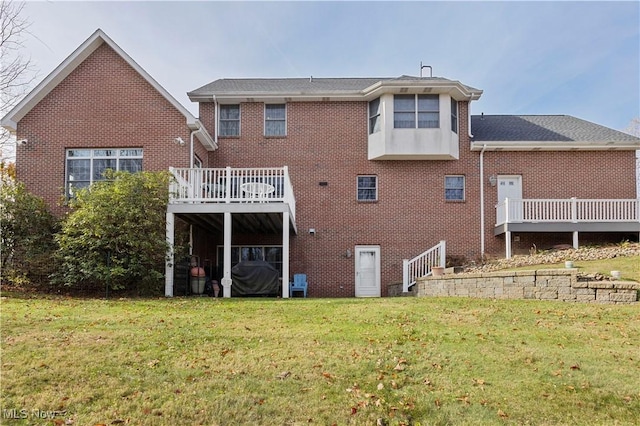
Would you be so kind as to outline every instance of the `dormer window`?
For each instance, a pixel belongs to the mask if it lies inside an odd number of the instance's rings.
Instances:
[[[439,128],[439,95],[394,95],[394,128]]]

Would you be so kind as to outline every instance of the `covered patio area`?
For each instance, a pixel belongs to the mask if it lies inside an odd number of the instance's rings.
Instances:
[[[171,169],[174,179],[170,189],[170,199],[167,210],[166,221],[167,239],[171,247],[167,259],[165,275],[165,296],[170,297],[174,296],[174,273],[175,261],[174,257],[175,229],[176,220],[180,219],[210,233],[222,236],[222,272],[220,281],[223,297],[231,297],[233,281],[232,276],[232,243],[234,234],[253,235],[279,235],[282,249],[281,277],[283,281],[281,297],[289,298],[288,280],[289,274],[289,242],[291,234],[297,233],[295,218],[295,201],[287,167],[277,168],[227,168],[221,169]]]

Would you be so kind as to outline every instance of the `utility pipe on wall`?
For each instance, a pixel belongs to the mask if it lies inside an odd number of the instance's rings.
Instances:
[[[481,252],[481,256],[484,261],[485,254],[485,212],[484,189],[484,170],[483,161],[484,153],[486,149],[486,143],[482,149],[480,153],[479,163],[480,181],[480,216]]]

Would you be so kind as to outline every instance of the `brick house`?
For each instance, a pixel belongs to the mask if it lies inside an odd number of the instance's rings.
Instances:
[[[445,262],[445,254],[453,262],[475,261],[487,255],[510,255],[560,244],[574,245],[634,239],[640,234],[639,208],[635,185],[635,150],[640,148],[640,139],[571,116],[470,116],[470,103],[482,96],[482,91],[457,81],[437,77],[258,79],[220,79],[187,94],[199,107],[199,120],[178,103],[106,35],[99,29],[1,121],[25,143],[17,148],[17,175],[34,194],[44,197],[57,215],[66,211],[57,201],[71,195],[74,187],[89,185],[107,166],[127,170],[171,170],[175,177],[167,213],[168,239],[173,242],[176,224],[189,224],[193,253],[211,262],[210,274],[222,282],[224,296],[231,296],[233,266],[245,259],[265,260],[280,272],[283,298],[290,296],[286,283],[295,272],[308,276],[310,297],[385,296],[391,283],[403,282],[406,291],[416,277]],[[175,294],[174,263],[167,263],[166,296]]]

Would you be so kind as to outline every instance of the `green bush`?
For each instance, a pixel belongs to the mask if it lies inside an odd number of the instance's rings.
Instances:
[[[74,199],[70,201],[71,211],[56,238],[59,248],[57,255],[61,267],[55,281],[69,287],[80,288],[90,287],[132,291],[148,294],[158,293],[162,287],[166,257],[168,249],[165,227],[166,212],[170,176],[168,172],[145,172],[135,173],[107,171],[106,180],[94,183],[90,188],[77,191]]]
[[[56,265],[53,258],[56,247],[54,235],[59,227],[59,222],[49,211],[45,202],[40,198],[28,192],[23,184],[16,181],[7,174],[3,173],[0,177],[0,264],[3,280],[12,284],[25,285],[46,286],[49,282],[49,275],[54,269]]]

